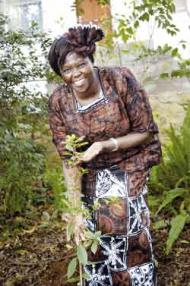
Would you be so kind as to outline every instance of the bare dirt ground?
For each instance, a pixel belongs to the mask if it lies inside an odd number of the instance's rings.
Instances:
[[[66,266],[69,256],[64,237],[63,232],[59,227],[48,227],[46,228],[39,228],[32,230],[28,233],[21,234],[10,240],[0,244],[0,286],[61,286],[72,285],[67,283],[66,282]],[[158,286],[190,286],[190,244],[188,243],[190,235],[190,229],[186,228],[178,240],[175,244],[171,252],[168,256],[165,256],[164,251],[164,246],[167,236],[167,230],[153,231],[153,241],[155,256],[158,266],[157,274],[158,278]]]

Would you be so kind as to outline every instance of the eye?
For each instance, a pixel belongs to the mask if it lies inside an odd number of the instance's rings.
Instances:
[[[86,64],[87,63],[83,62],[77,65],[79,66],[77,67],[81,68],[85,66]]]
[[[62,70],[63,75],[64,74],[67,74],[71,72],[71,68],[66,68]]]

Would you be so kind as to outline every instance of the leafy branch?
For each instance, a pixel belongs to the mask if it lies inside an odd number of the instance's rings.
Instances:
[[[87,250],[89,250],[95,254],[97,250],[100,239],[101,232],[99,231],[94,233],[90,231],[86,228],[84,230],[84,234],[78,242],[73,243],[75,235],[75,223],[78,215],[82,214],[83,220],[89,219],[91,216],[88,210],[82,204],[78,207],[74,204],[68,201],[68,211],[71,215],[70,221],[68,221],[66,229],[67,235],[67,241],[71,243],[70,246],[72,247],[74,254],[72,260],[69,262],[67,272],[67,277],[71,283],[72,282],[79,280],[80,285],[82,286],[82,281],[87,275],[83,273],[82,266],[85,266],[88,262],[88,257]],[[65,154],[69,156],[68,165],[72,167],[78,166],[78,170],[77,176],[81,176],[88,171],[83,168],[79,166],[80,160],[82,153],[77,151],[77,149],[83,147],[89,143],[85,142],[83,137],[78,137],[72,133],[72,135],[68,135],[65,141],[65,148],[68,150]],[[79,273],[79,277],[72,278],[74,274]],[[75,189],[75,193],[79,192],[76,185]],[[78,178],[72,178],[76,180]],[[80,186],[77,187],[80,189]]]

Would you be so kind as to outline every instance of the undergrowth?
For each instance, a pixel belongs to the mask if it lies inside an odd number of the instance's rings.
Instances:
[[[166,244],[166,254],[169,253],[174,243],[179,237],[186,224],[190,223],[190,147],[190,104],[185,108],[186,114],[183,123],[179,131],[177,132],[172,124],[167,132],[168,138],[168,142],[163,147],[164,158],[161,164],[155,168],[153,170],[150,183],[150,187],[153,191],[149,198],[149,202],[154,214],[156,220],[155,227],[158,229],[166,227],[169,227],[169,232]]]

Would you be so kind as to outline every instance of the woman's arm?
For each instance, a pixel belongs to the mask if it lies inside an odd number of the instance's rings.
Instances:
[[[97,156],[98,155],[104,152],[113,152],[114,149],[121,150],[125,150],[129,148],[137,146],[143,144],[147,142],[151,139],[151,133],[147,132],[140,133],[136,132],[134,133],[130,133],[124,136],[116,138],[114,138],[116,141],[109,139],[109,140],[102,141],[93,143],[86,151],[81,159],[83,162],[87,162],[91,160]]]
[[[153,119],[152,110],[146,93],[144,89],[140,85],[137,81],[132,73],[126,68],[120,68],[119,71],[120,79],[116,82],[122,82],[122,86],[119,87],[122,89],[122,93],[121,98],[124,104],[126,111],[128,117],[130,122],[130,132],[124,136],[100,142],[96,142],[92,144],[84,154],[81,161],[87,162],[93,159],[97,155],[103,152],[110,152],[118,150],[126,150],[130,148],[138,146],[145,143],[149,142],[154,134],[158,133],[158,129]],[[120,93],[118,87],[118,95]]]
[[[81,195],[81,176],[78,167],[70,167],[65,163],[69,156],[65,154],[67,150],[66,151],[65,145],[66,135],[66,129],[63,121],[63,117],[61,115],[59,104],[59,99],[61,95],[61,90],[56,90],[50,97],[48,104],[49,122],[50,128],[52,132],[53,138],[53,142],[55,145],[60,156],[63,161],[63,171],[67,192],[67,196],[69,201],[72,208],[76,209],[76,212],[64,213],[62,215],[62,219],[68,223],[73,225],[74,238],[76,243],[79,244],[80,240],[83,239],[84,233],[84,225],[82,217],[82,212],[78,212],[79,207],[81,210],[81,203],[80,199]]]
[[[136,132],[134,133],[130,133],[126,135],[121,137],[115,138],[115,143],[114,140],[109,140],[103,141],[101,142],[103,146],[102,147],[102,151],[111,151],[115,149],[121,150],[125,150],[129,148],[135,147],[139,145],[143,144],[147,142],[151,139],[151,135],[149,132],[145,132],[141,133]]]

